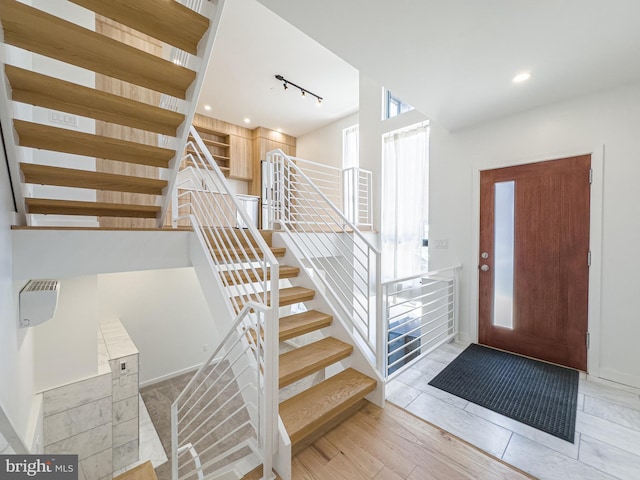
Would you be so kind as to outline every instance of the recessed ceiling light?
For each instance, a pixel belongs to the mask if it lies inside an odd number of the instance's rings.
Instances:
[[[245,116],[244,121],[245,123],[249,123],[251,122],[250,118],[246,117]]]
[[[524,72],[515,76],[512,80],[513,83],[521,83],[528,80],[531,76],[529,72]]]
[[[212,107],[209,105],[204,105],[204,109],[207,111],[210,111]]]

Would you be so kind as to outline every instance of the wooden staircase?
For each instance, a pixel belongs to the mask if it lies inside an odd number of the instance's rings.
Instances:
[[[292,442],[292,453],[294,454],[311,443],[367,403],[365,396],[376,389],[376,380],[351,368],[346,368],[339,373],[324,380],[280,403],[280,415]],[[354,346],[332,337],[325,337],[281,354],[279,362],[279,385],[281,389],[319,372],[350,357]],[[315,310],[310,310],[303,312],[281,317],[279,323],[279,341],[283,342],[301,337],[307,334],[319,331],[330,326],[333,320],[331,315]],[[315,291],[297,286],[279,288],[279,307],[311,301],[315,295]],[[280,264],[280,271],[287,273],[280,278],[295,279],[299,272],[298,268]],[[247,244],[236,242],[229,247],[235,249],[239,258],[248,255]],[[261,232],[271,249],[284,256],[286,249],[273,247],[270,232]],[[238,281],[242,279],[255,280],[245,275],[235,275],[229,271],[219,273],[224,278],[231,275]],[[243,304],[241,298],[236,298],[237,303]]]
[[[13,137],[17,146],[62,153],[67,156],[96,157],[96,165],[76,168],[39,161],[43,156],[34,156],[34,163],[19,163],[24,184],[66,187],[55,192],[55,198],[26,198],[25,213],[32,214],[85,216],[99,219],[100,226],[155,227],[162,223],[161,215],[162,195],[167,196],[169,172],[183,154],[175,150],[181,136],[180,129],[188,118],[182,113],[159,107],[160,95],[164,94],[189,101],[195,93],[190,91],[197,75],[195,71],[159,56],[164,45],[176,47],[194,55],[198,54],[201,40],[210,27],[209,19],[173,0],[109,0],[69,0],[96,14],[96,30],[91,30],[14,0],[0,0],[0,16],[4,43],[60,62],[94,72],[96,89],[43,73],[5,64],[2,71],[10,87],[10,101],[53,110],[96,121],[96,133],[84,133],[72,128],[62,128],[17,118],[13,118]],[[172,149],[159,145],[158,133],[175,138]],[[119,224],[109,223],[107,216],[131,219]],[[84,194],[89,200],[78,200]]]

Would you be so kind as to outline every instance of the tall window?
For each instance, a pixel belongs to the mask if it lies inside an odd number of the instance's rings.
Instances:
[[[343,211],[348,220],[354,223],[358,223],[358,207],[357,203],[358,199],[358,187],[357,183],[358,177],[356,169],[359,167],[359,124],[343,130]]]
[[[382,249],[383,275],[386,279],[397,279],[418,273],[427,269],[427,260],[423,244],[428,227],[428,125],[423,123],[383,136],[382,215],[381,235]]]
[[[414,107],[406,103],[397,97],[392,94],[389,90],[385,89],[384,92],[385,97],[384,98],[384,119],[389,119],[406,112],[414,109]]]
[[[343,169],[346,169],[359,166],[359,125],[357,124],[343,130]]]

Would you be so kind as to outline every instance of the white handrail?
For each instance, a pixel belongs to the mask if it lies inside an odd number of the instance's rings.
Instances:
[[[306,174],[298,165],[302,160],[288,156],[280,150],[267,153],[267,162],[272,166],[269,170],[273,178],[268,179],[267,202],[269,224],[276,224],[286,233],[307,264],[314,272],[314,277],[324,285],[326,293],[337,310],[338,317],[351,333],[359,338],[370,362],[380,373],[383,368],[385,343],[381,340],[380,321],[382,308],[381,289],[380,252]]]
[[[179,212],[178,219],[188,219],[208,260],[214,278],[224,295],[228,321],[225,327],[225,315],[218,315],[218,326],[228,332],[212,355],[198,371],[172,407],[173,479],[177,480],[194,472],[179,473],[190,465],[182,459],[178,450],[190,442],[197,451],[201,465],[195,469],[210,475],[228,466],[223,460],[232,453],[237,456],[255,455],[263,465],[266,479],[271,477],[273,457],[278,447],[278,298],[279,264],[262,236],[238,202],[221,171],[195,129],[191,126],[188,153],[183,161],[189,165],[181,173],[172,207]],[[220,437],[212,424],[224,406],[234,407],[233,412],[224,422],[240,422],[232,430],[238,434],[236,441],[228,434]],[[234,228],[238,215],[247,228]],[[225,398],[231,388],[234,392],[230,398]],[[249,435],[239,435],[247,429]]]
[[[458,332],[458,271],[462,268],[460,264],[451,267],[416,274],[382,283],[383,299],[383,314],[382,323],[385,342],[385,356],[384,376],[388,379],[394,378],[415,362],[427,355],[444,343],[453,339]]]

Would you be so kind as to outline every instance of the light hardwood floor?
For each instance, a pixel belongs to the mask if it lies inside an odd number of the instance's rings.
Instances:
[[[404,479],[408,480],[507,479],[527,479],[534,478],[477,449],[469,444],[391,404],[387,403],[385,410],[369,404],[294,457],[292,464],[292,477],[297,480],[356,480],[365,479],[388,480]]]

